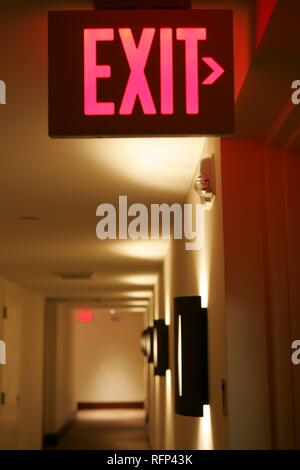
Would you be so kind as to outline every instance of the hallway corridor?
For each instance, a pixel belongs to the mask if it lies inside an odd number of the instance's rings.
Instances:
[[[0,470],[9,452],[17,451],[17,465],[37,459],[41,469],[81,462],[85,470],[117,464],[138,468],[164,464],[199,464],[205,470],[207,451],[300,451],[300,135],[300,0],[0,0]],[[195,455],[194,462],[174,457]],[[224,464],[223,456],[208,458]]]
[[[86,410],[78,412],[76,421],[66,433],[58,445],[48,449],[55,450],[149,450],[145,421],[145,415],[144,410],[133,410],[117,409],[115,410]]]

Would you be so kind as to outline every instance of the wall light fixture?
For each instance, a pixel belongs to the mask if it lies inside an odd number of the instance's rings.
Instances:
[[[153,327],[149,327],[143,331],[141,335],[141,348],[143,353],[148,359],[149,364],[154,362],[154,329]]]
[[[175,323],[174,327],[175,339],[174,345],[175,357],[175,410],[177,414],[189,416],[203,416],[203,406],[209,403],[208,396],[208,363],[207,340],[207,310],[201,307],[201,296],[192,296],[190,297],[180,297],[174,298],[174,307]]]
[[[169,350],[168,352],[169,346],[169,327],[166,325],[164,320],[154,320],[154,348],[153,354],[154,352],[154,374],[160,376],[165,376],[166,371],[169,367]]]

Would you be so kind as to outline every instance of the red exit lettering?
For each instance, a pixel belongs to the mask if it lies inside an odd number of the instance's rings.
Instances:
[[[174,84],[173,53],[173,40],[183,41],[185,45],[185,87],[186,115],[199,115],[199,42],[207,40],[207,28],[176,28],[175,35],[172,28],[144,28],[137,44],[130,28],[121,28],[117,30],[113,28],[84,29],[84,114],[88,116],[110,116],[116,114],[116,106],[114,102],[97,101],[97,79],[109,79],[113,76],[110,64],[97,65],[97,42],[115,41],[115,35],[119,34],[124,52],[130,69],[130,73],[118,113],[125,116],[133,114],[136,100],[139,99],[144,115],[154,115],[158,113],[153,99],[150,87],[145,74],[145,70],[155,35],[159,33],[160,49],[160,115],[174,115]],[[211,57],[201,57],[202,61],[213,70],[201,85],[209,86],[215,83],[224,73],[224,68]]]

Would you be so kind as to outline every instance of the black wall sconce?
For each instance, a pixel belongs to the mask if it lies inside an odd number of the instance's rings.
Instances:
[[[147,345],[147,349],[148,363],[153,363],[154,361],[154,353],[153,349],[154,337],[154,328],[152,327],[148,327],[147,330],[147,339],[146,343]]]
[[[160,376],[165,376],[166,371],[169,367],[169,350],[168,352],[169,344],[169,338],[168,331],[169,329],[164,320],[154,320],[154,346],[153,350],[154,356],[154,374]]]
[[[208,403],[208,370],[207,310],[201,306],[201,297],[198,296],[174,298],[174,307],[175,323],[174,327],[175,339],[174,349],[175,353],[175,412],[179,415],[203,417],[203,406]]]
[[[147,356],[147,330],[143,330],[141,334],[140,345],[141,346],[141,350],[144,356]]]
[[[144,355],[147,356],[148,360],[149,363],[153,363],[154,359],[154,332],[154,328],[153,327],[149,327],[141,333],[141,348]]]

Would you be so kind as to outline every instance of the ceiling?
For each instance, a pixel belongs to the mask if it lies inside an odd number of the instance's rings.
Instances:
[[[0,276],[43,294],[47,297],[65,300],[75,299],[79,301],[102,302],[110,306],[118,305],[133,307],[132,302],[138,302],[135,306],[142,310],[152,294],[156,277],[168,248],[168,241],[99,241],[96,236],[96,207],[105,202],[117,204],[119,195],[127,195],[129,204],[137,202],[145,204],[167,202],[183,202],[198,164],[204,140],[199,138],[155,139],[49,139],[47,130],[47,10],[60,6],[62,2],[44,1],[19,2],[10,0],[0,4],[0,53],[1,61],[0,76],[7,84],[7,105],[0,108],[1,147],[0,196],[1,229],[0,234]],[[66,280],[59,277],[59,273],[94,273],[90,280]],[[65,2],[66,7],[83,6],[88,7],[91,2]],[[33,217],[39,220],[21,220],[25,217]]]
[[[145,204],[183,202],[201,157],[205,142],[204,138],[128,139],[52,139],[48,138],[47,95],[47,9],[63,9],[90,8],[93,2],[82,0],[33,0],[25,2],[16,0],[2,0],[0,7],[0,78],[7,83],[7,104],[0,107],[0,209],[1,219],[0,242],[0,276],[52,298],[81,303],[102,303],[107,308],[118,305],[143,309],[152,295],[155,282],[168,248],[168,241],[101,241],[96,238],[96,207],[102,203],[112,203],[117,206],[119,195],[127,195],[129,204],[137,202]],[[283,106],[288,96],[284,86],[296,72],[292,61],[299,41],[295,43],[289,54],[285,54],[286,40],[279,52],[280,61],[289,61],[285,75],[278,74],[280,64],[275,67],[277,57],[274,48],[280,35],[280,11],[257,57],[252,63],[249,76],[245,79],[251,59],[251,17],[249,10],[253,3],[245,0],[207,1],[195,0],[194,6],[233,6],[235,15],[235,64],[238,135],[244,138],[263,137],[266,125],[276,118],[275,110]],[[74,274],[92,273],[91,280],[61,279],[60,273]],[[268,104],[257,120],[257,105],[264,97]],[[266,85],[275,69],[279,78],[266,91]],[[25,217],[34,217],[39,220],[21,220]],[[252,99],[255,90],[257,101]],[[260,58],[269,57],[267,62]],[[283,16],[285,23],[290,20]]]

